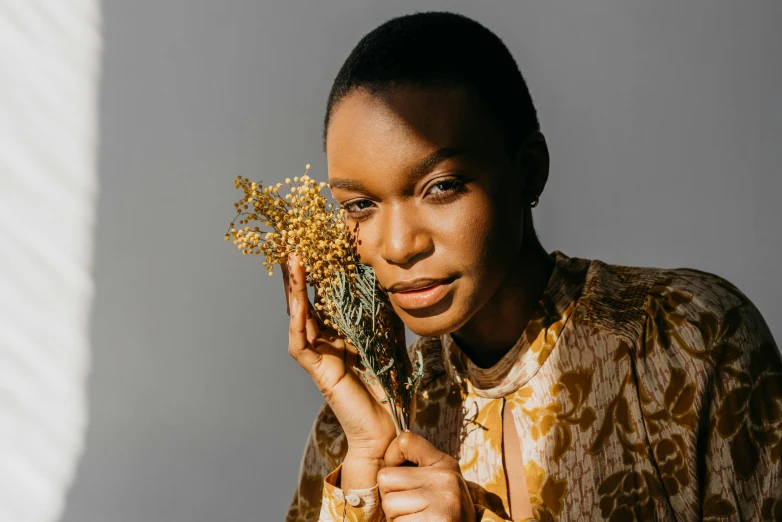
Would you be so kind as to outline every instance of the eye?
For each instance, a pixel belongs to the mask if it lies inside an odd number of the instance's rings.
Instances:
[[[438,200],[450,200],[467,191],[465,184],[462,180],[454,178],[449,178],[438,181],[431,185],[430,189],[427,191],[427,195]]]
[[[368,216],[371,210],[373,204],[370,200],[364,199],[360,199],[347,202],[342,205],[342,208],[346,210],[349,218],[355,221],[357,221]]]

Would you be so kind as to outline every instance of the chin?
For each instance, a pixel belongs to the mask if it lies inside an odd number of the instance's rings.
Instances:
[[[435,337],[452,332],[458,329],[466,323],[468,318],[465,314],[458,314],[456,310],[450,309],[444,312],[430,315],[424,315],[418,310],[413,311],[399,310],[397,308],[396,312],[407,327],[415,334],[422,337]],[[416,312],[414,316],[409,312]]]

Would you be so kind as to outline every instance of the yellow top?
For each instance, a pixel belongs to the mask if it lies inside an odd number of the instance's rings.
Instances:
[[[413,429],[443,452],[458,459],[481,522],[509,521],[507,483],[502,454],[503,409],[510,408],[522,448],[521,452],[535,520],[697,521],[782,520],[782,361],[770,331],[757,309],[737,288],[718,276],[691,269],[657,269],[609,265],[600,261],[571,258],[555,250],[555,268],[532,319],[514,347],[491,369],[476,367],[448,335],[420,339],[409,347],[410,354],[422,349],[427,369]],[[342,521],[369,522],[384,521],[377,487],[344,492],[336,486],[347,445],[341,427],[326,404],[316,419],[302,458],[297,488],[285,522]]]

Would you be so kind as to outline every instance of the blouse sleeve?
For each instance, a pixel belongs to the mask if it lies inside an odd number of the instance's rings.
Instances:
[[[377,485],[364,489],[355,489],[344,491],[338,487],[341,470],[341,464],[325,478],[319,522],[340,522],[344,521],[355,522],[385,522],[385,517],[380,504],[379,489]]]
[[[347,443],[340,425],[328,404],[324,404],[316,417],[306,443],[299,470],[296,489],[285,519],[286,522],[381,522],[385,520],[380,505],[378,487],[344,491],[338,487],[342,465],[347,449]]]
[[[324,497],[324,493],[328,491],[324,486],[326,478],[340,466],[347,450],[347,443],[340,425],[328,404],[324,403],[315,419],[306,442],[299,469],[296,488],[284,522],[315,522],[320,520],[321,509]]]
[[[759,311],[745,295],[724,279],[702,272],[688,271],[654,288],[648,301],[645,333],[636,358],[644,420],[655,466],[658,470],[662,488],[681,520],[733,521],[746,520],[782,520],[782,360],[771,333]]]

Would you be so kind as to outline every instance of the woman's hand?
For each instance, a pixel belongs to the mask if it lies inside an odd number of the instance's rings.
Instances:
[[[388,522],[424,522],[434,520],[446,522],[475,522],[476,518],[475,507],[457,461],[452,457],[441,452],[422,437],[411,432],[403,432],[389,446],[385,455],[385,466],[377,475],[383,510]],[[418,467],[401,466],[407,461],[411,462]]]
[[[304,267],[300,265],[298,256],[290,256],[288,267],[282,266],[284,282],[289,305],[290,319],[288,352],[310,375],[336,416],[347,438],[348,450],[342,475],[342,485],[346,487],[348,468],[355,469],[366,465],[380,470],[386,449],[397,434],[388,405],[379,403],[378,398],[385,397],[381,387],[367,385],[354,370],[353,366],[361,367],[357,350],[342,338],[335,329],[326,327],[319,323],[308,299]],[[351,488],[369,487],[375,484],[373,475],[371,483],[357,485],[351,480]],[[405,330],[401,329],[402,343]]]

